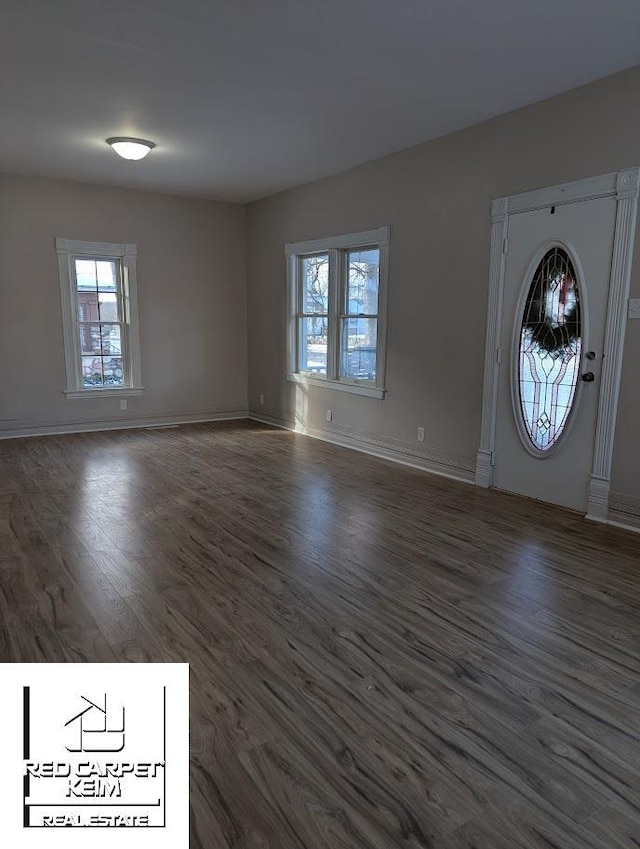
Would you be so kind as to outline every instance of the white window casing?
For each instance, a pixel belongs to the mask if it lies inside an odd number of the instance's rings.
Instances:
[[[56,238],[60,282],[67,386],[65,392],[66,398],[93,398],[107,396],[123,396],[140,394],[144,389],[142,384],[138,316],[136,264],[136,244],[129,244],[77,241],[61,238]],[[76,278],[76,259],[117,261],[119,270],[116,295],[121,309],[119,322],[120,334],[123,380],[122,384],[91,386],[84,385],[80,339],[80,329],[78,293]]]
[[[287,244],[285,250],[287,273],[287,379],[294,382],[311,385],[382,399],[385,395],[385,382],[389,248],[390,227],[384,226],[372,230],[327,238]],[[302,263],[305,258],[313,258],[320,255],[328,256],[328,291],[326,311],[328,321],[326,367],[324,374],[313,374],[301,368],[301,322],[311,314],[303,312],[304,301]],[[379,266],[377,312],[368,314],[349,312],[347,255],[349,250],[359,249],[376,249],[379,253]],[[343,348],[342,325],[351,318],[363,320],[369,319],[376,322],[375,379],[354,379],[342,373],[345,353]]]

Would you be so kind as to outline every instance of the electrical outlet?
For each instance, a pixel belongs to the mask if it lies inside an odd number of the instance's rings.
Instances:
[[[259,397],[259,402],[261,406],[263,406],[265,401],[265,397],[264,394],[260,394]]]
[[[329,408],[326,412],[326,420],[327,422],[331,422],[332,420],[332,412]]]
[[[126,399],[122,399],[120,402],[120,409],[122,410],[126,410],[127,408],[127,401]]]
[[[425,431],[424,427],[420,426],[419,426],[417,430],[417,438],[418,442],[423,443],[424,443],[425,437]]]
[[[628,319],[640,319],[640,298],[630,298],[628,304]]]

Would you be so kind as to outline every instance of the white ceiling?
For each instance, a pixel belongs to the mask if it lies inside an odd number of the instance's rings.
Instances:
[[[461,128],[640,63],[640,2],[634,0],[127,0],[0,0],[0,170],[74,179],[243,202],[341,170]],[[104,142],[106,136],[136,135],[156,141],[157,149],[143,162],[120,161]]]

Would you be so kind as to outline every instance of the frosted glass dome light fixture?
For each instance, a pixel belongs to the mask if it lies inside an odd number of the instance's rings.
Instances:
[[[146,140],[129,137],[115,137],[105,140],[121,158],[131,160],[140,160],[147,156],[155,146],[153,142]]]

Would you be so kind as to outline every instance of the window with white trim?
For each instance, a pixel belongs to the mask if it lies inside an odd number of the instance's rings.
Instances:
[[[142,391],[138,326],[136,281],[136,246],[132,244],[101,243],[56,239],[61,290],[67,383],[66,397],[95,397],[99,395],[125,395],[136,394]]]
[[[286,249],[288,284],[288,379],[380,398],[384,397],[384,383],[389,227],[382,227],[375,230],[326,239],[287,244]]]

